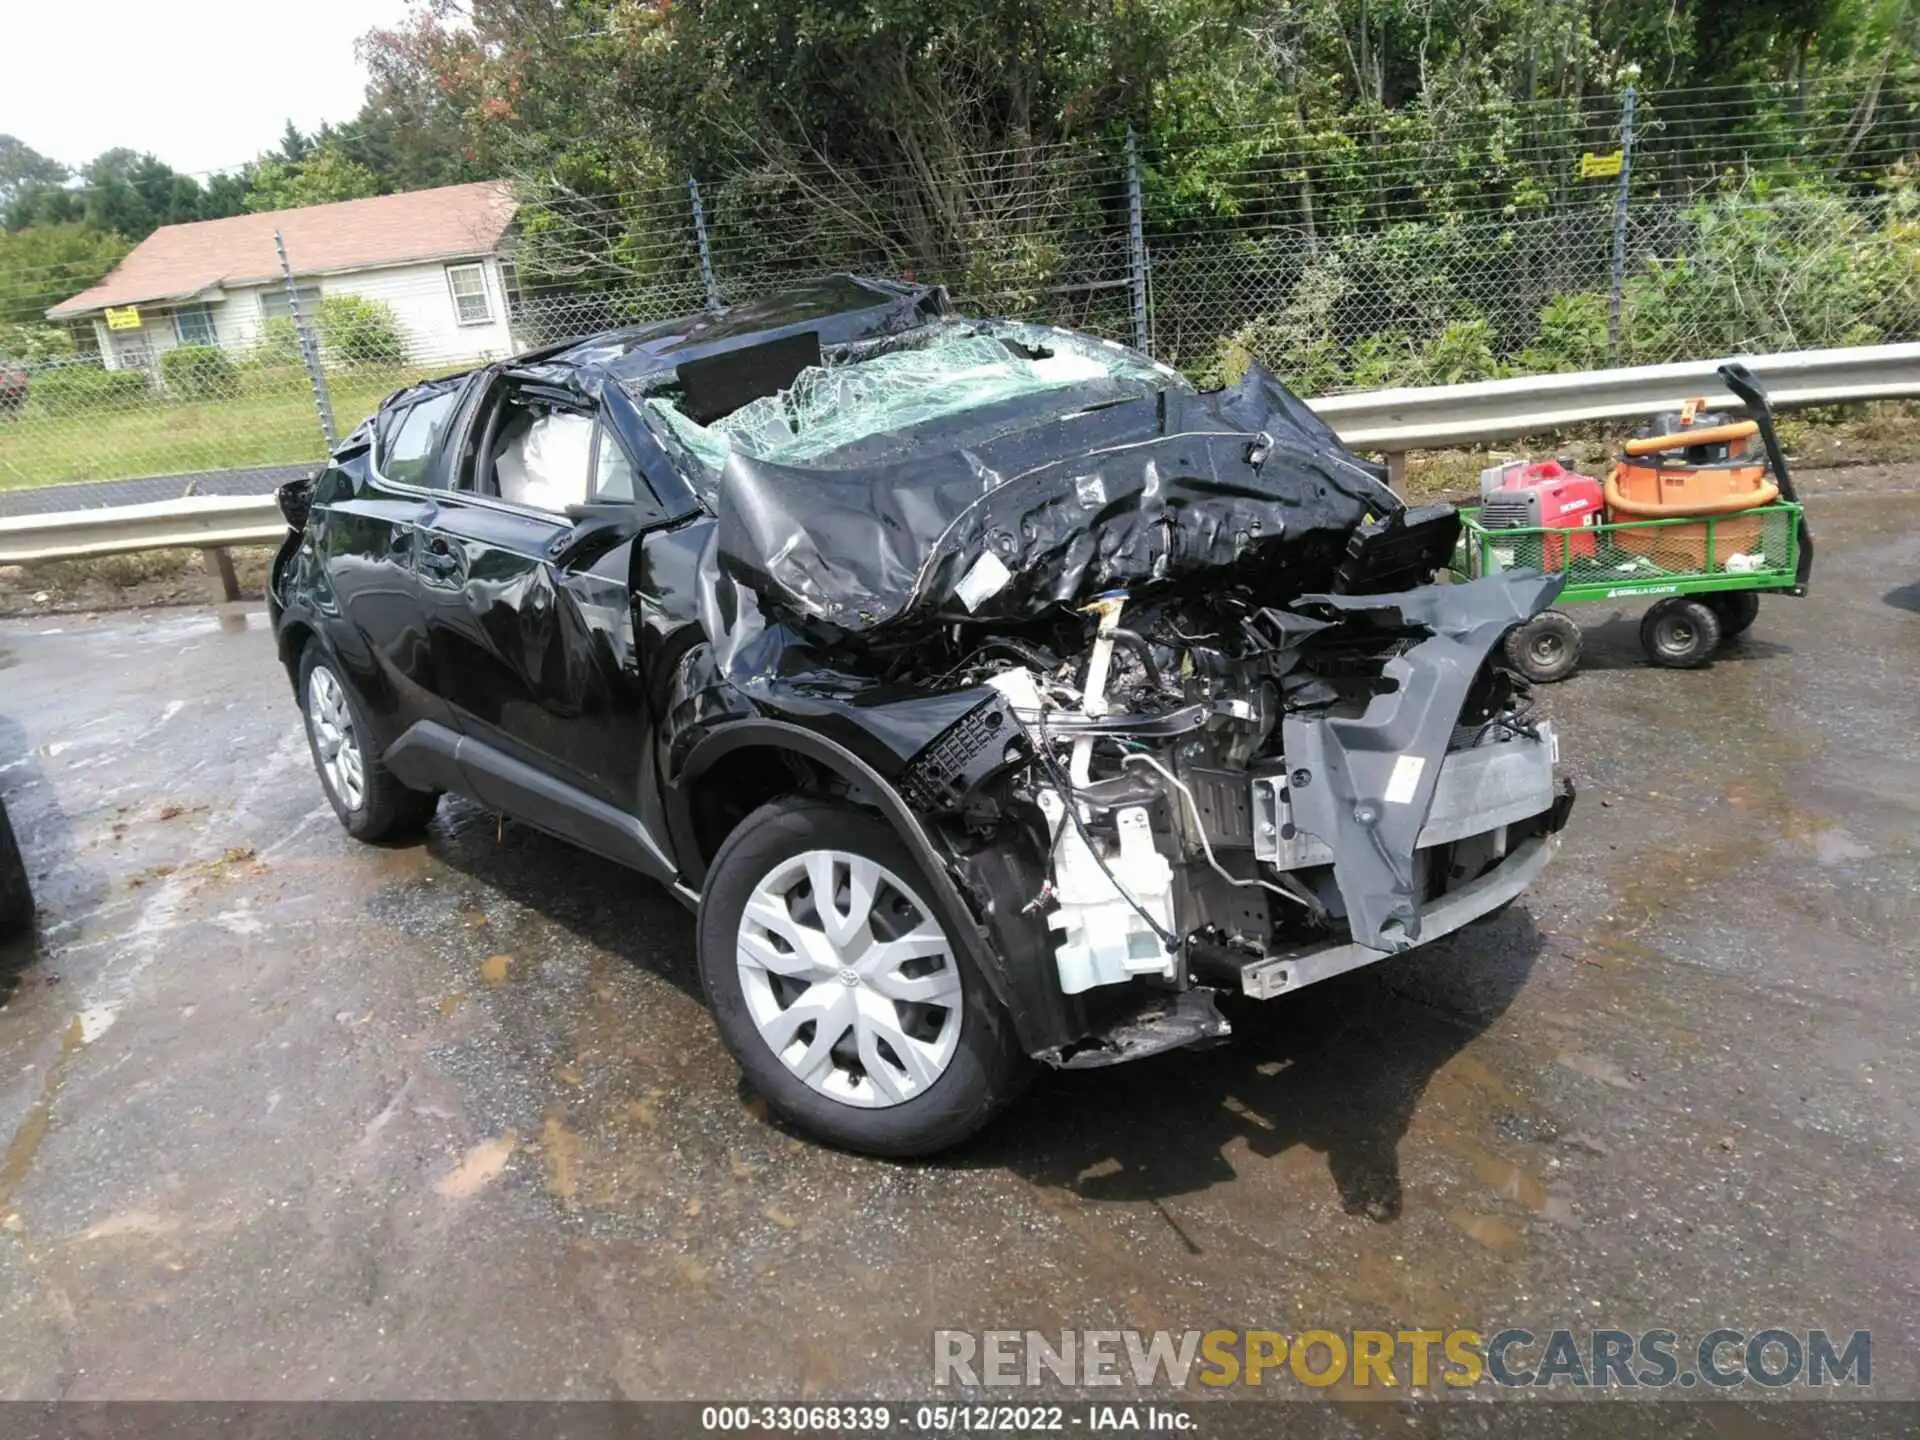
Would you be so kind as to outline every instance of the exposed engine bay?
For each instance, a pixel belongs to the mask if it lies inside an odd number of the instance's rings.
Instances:
[[[1553,780],[1557,748],[1551,727],[1531,715],[1524,683],[1483,657],[1466,671],[1449,651],[1493,643],[1533,599],[1522,592],[1500,597],[1516,608],[1463,618],[1426,614],[1419,591],[1342,612],[1343,597],[1323,596],[1282,612],[1236,594],[1135,606],[1117,592],[1087,606],[1091,639],[1078,647],[996,638],[963,663],[962,677],[995,692],[909,769],[909,796],[985,834],[1009,825],[1024,830],[1023,848],[1048,856],[1043,879],[1023,908],[1046,915],[1061,989],[1069,995],[1140,980],[1177,989],[1210,984],[1267,998],[1456,928],[1424,914],[1430,904],[1461,893],[1519,854],[1543,858],[1566,805]],[[1433,703],[1410,707],[1396,699],[1403,689],[1431,691]]]

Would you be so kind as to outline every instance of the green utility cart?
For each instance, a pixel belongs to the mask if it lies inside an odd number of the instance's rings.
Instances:
[[[1566,575],[1560,605],[1659,597],[1641,622],[1641,642],[1650,662],[1684,669],[1707,663],[1723,639],[1742,633],[1755,621],[1762,593],[1804,595],[1810,574],[1814,545],[1774,430],[1766,391],[1744,366],[1731,361],[1718,369],[1722,380],[1754,418],[1780,498],[1776,503],[1723,514],[1601,523],[1571,528],[1488,528],[1479,523],[1480,508],[1462,508],[1462,535],[1450,569],[1463,580],[1517,568]],[[1516,670],[1538,683],[1565,679],[1579,664],[1582,634],[1572,618],[1556,607],[1515,628],[1506,641],[1506,656]]]

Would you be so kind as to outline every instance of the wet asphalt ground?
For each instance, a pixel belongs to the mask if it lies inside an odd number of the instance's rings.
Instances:
[[[1544,697],[1582,792],[1560,861],[1535,890],[1490,925],[1270,1006],[1234,1005],[1234,1042],[1105,1072],[1042,1075],[1021,1105],[956,1156],[909,1166],[830,1153],[782,1132],[741,1084],[697,997],[689,917],[644,880],[450,800],[424,843],[375,850],[349,841],[324,805],[262,614],[179,611],[0,623],[0,779],[42,897],[40,932],[0,967],[0,1397],[387,1397],[926,1396],[934,1328],[1598,1328],[1871,1330],[1874,1393],[1920,1398],[1920,852],[1920,493],[1837,495],[1812,502],[1822,548],[1813,598],[1767,601],[1751,634],[1698,673],[1645,667],[1631,620],[1588,606],[1589,665]]]

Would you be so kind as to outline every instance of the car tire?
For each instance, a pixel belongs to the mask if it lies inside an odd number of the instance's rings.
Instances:
[[[33,917],[34,907],[25,865],[4,804],[0,802],[0,939],[6,939],[28,928]]]
[[[1582,634],[1577,624],[1561,611],[1549,610],[1512,629],[1504,640],[1504,653],[1509,666],[1534,683],[1554,683],[1569,677],[1579,665],[1582,648]]]
[[[1020,1091],[1031,1069],[1007,1016],[932,899],[934,892],[893,829],[874,813],[843,804],[794,797],[764,806],[746,818],[723,844],[708,873],[698,918],[698,959],[703,985],[721,1035],[754,1090],[807,1134],[848,1150],[895,1158],[922,1156],[951,1147],[975,1132]],[[835,898],[824,918],[813,897],[818,884],[832,885]]]
[[[1713,609],[1696,599],[1674,597],[1660,602],[1651,608],[1643,619],[1640,632],[1643,649],[1652,663],[1671,668],[1697,668],[1709,662],[1721,642],[1721,624]]]
[[[1706,597],[1706,602],[1713,611],[1720,624],[1723,639],[1730,639],[1747,631],[1758,617],[1760,602],[1759,595],[1755,590],[1718,592]]]
[[[362,704],[335,661],[315,642],[305,648],[299,670],[298,694],[311,753],[325,793],[343,827],[358,840],[375,842],[413,834],[423,828],[434,814],[439,796],[405,787],[367,747],[371,734]]]

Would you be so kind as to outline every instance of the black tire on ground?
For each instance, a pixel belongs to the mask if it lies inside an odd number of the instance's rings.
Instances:
[[[926,1155],[951,1147],[978,1130],[1021,1091],[1032,1070],[1008,1017],[959,943],[951,943],[938,966],[954,965],[960,983],[959,1032],[945,1069],[920,1093],[888,1105],[866,1108],[813,1088],[782,1060],[756,1023],[744,988],[740,966],[742,920],[754,890],[786,864],[811,851],[830,850],[874,861],[899,877],[935,913],[925,916],[953,936],[953,920],[939,911],[934,892],[892,828],[873,812],[823,800],[791,798],[768,804],[747,817],[724,842],[708,873],[697,924],[698,962],[704,989],[722,1038],[739,1063],[750,1085],[784,1116],[812,1136],[848,1150],[895,1158]]]
[[[1704,598],[1719,620],[1723,640],[1732,638],[1745,632],[1754,622],[1758,615],[1760,601],[1758,592],[1747,590],[1714,593]]]
[[[26,929],[31,922],[34,910],[26,869],[4,803],[0,803],[0,939],[7,938]]]
[[[1582,634],[1576,623],[1563,612],[1548,610],[1509,631],[1504,642],[1505,655],[1510,666],[1530,681],[1537,683],[1553,683],[1567,678],[1578,666],[1582,649]]]
[[[1722,632],[1720,621],[1712,608],[1696,599],[1674,596],[1658,603],[1647,612],[1641,624],[1641,642],[1650,662],[1672,668],[1695,668],[1707,664],[1720,644]]]
[[[323,789],[342,826],[355,838],[369,843],[410,835],[424,828],[436,810],[439,794],[414,790],[403,785],[370,750],[372,733],[366,722],[364,707],[342,670],[317,642],[310,642],[303,653],[299,670],[298,695],[309,745]],[[324,672],[338,688],[346,713],[350,716],[352,737],[359,749],[363,793],[356,799],[340,792],[323,756],[323,744],[313,710],[316,672]]]

